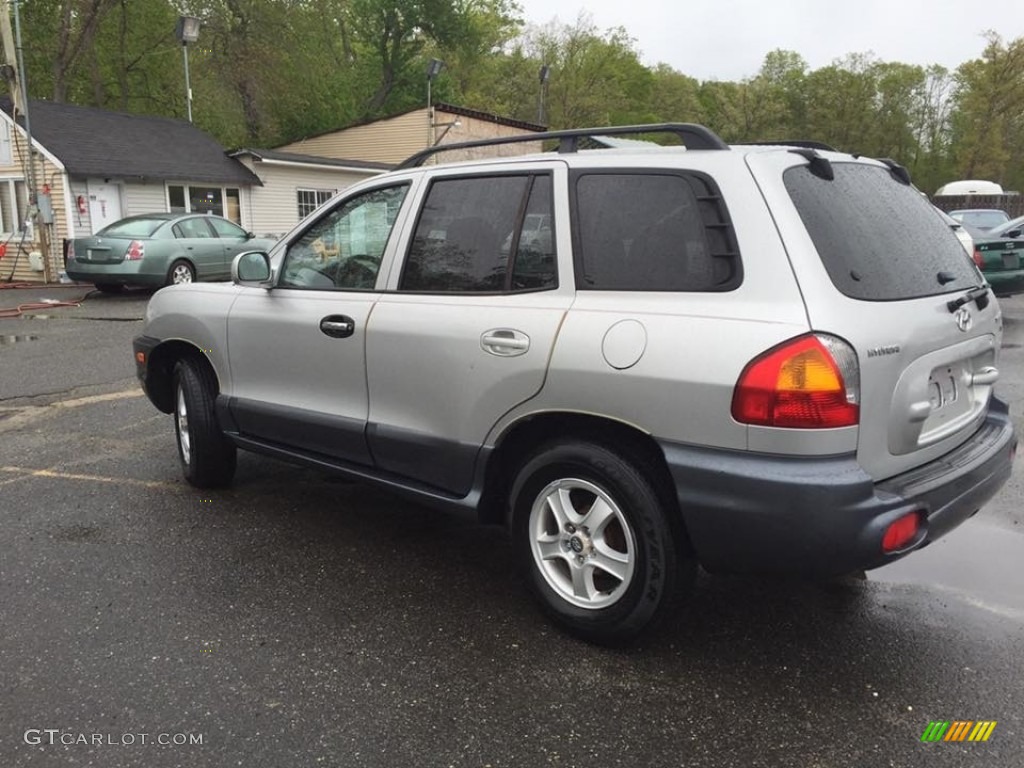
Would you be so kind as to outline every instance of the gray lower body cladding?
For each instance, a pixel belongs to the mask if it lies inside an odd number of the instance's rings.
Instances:
[[[674,480],[682,514],[698,559],[709,571],[755,572],[826,576],[879,567],[931,542],[963,522],[996,494],[1009,477],[1017,441],[1006,405],[993,397],[986,420],[971,438],[952,452],[912,471],[877,484],[861,469],[854,456],[797,458],[704,449],[664,441],[660,442]],[[908,546],[896,552],[884,553],[881,539],[890,524],[915,509],[925,512],[922,530]]]

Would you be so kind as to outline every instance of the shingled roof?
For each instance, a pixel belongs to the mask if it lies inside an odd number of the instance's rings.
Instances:
[[[174,180],[260,186],[260,180],[240,162],[228,156],[223,147],[209,135],[188,122],[180,119],[120,113],[96,108],[30,99],[29,113],[33,138],[61,161],[70,175],[152,181]],[[11,114],[11,100],[5,98],[0,101],[0,108]],[[19,115],[18,122],[23,125],[23,119]]]

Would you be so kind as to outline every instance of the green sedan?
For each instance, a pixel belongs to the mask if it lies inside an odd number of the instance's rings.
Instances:
[[[982,231],[965,224],[964,226],[974,240],[974,260],[997,296],[1007,296],[1024,292],[1024,239],[1019,238],[1022,232],[1020,227],[1000,234],[994,231]]]
[[[234,223],[219,216],[181,213],[155,213],[125,218],[110,225],[91,237],[74,239],[69,244],[66,265],[67,275],[74,281],[93,282],[98,290],[114,293],[127,285],[158,287],[201,280],[208,281],[229,280],[232,260],[239,253],[252,250],[269,250],[275,241],[257,238]]]

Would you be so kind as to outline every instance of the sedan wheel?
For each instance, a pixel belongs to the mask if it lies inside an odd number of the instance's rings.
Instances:
[[[187,284],[195,281],[195,272],[193,266],[188,262],[184,260],[178,260],[173,263],[169,270],[166,282],[167,285],[182,284]]]

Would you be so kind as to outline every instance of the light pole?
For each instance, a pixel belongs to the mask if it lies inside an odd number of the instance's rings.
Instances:
[[[192,123],[192,93],[190,83],[189,62],[187,48],[189,43],[197,42],[201,22],[200,18],[189,16],[180,16],[177,23],[176,36],[181,41],[183,50],[185,82],[188,121]]]
[[[538,104],[538,125],[544,125],[544,104],[547,85],[550,75],[550,67],[547,65],[541,65],[539,72],[539,80],[540,86]]]
[[[432,57],[428,62],[426,70],[427,86],[427,138],[426,147],[433,147],[433,116],[431,102],[431,89],[432,81],[438,76],[445,65],[443,61]]]

